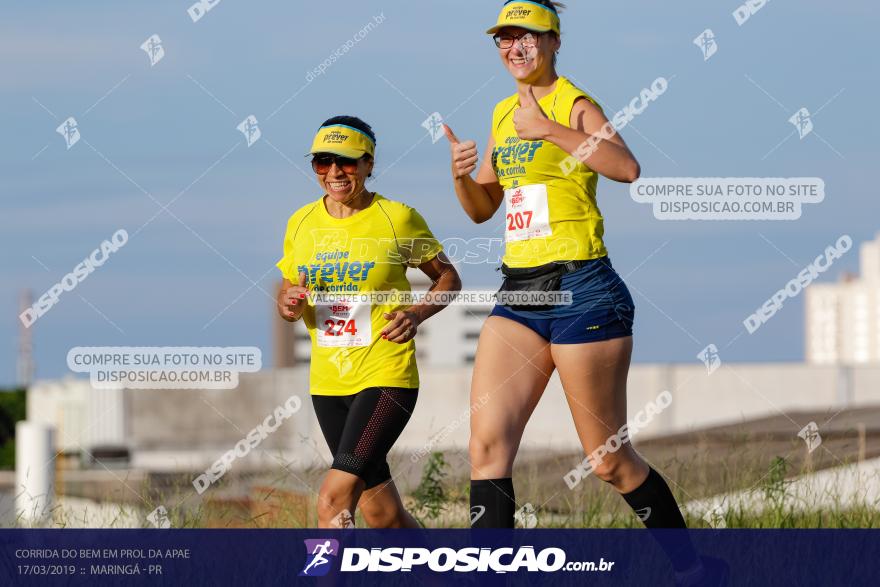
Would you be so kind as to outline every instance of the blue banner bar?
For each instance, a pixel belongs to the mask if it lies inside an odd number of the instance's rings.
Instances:
[[[700,554],[723,559],[730,568],[730,585],[877,585],[880,575],[880,531],[871,530],[697,530],[688,532],[633,530],[344,530],[188,530],[0,530],[0,585],[338,585],[449,585],[454,580],[470,585],[673,585],[673,569],[665,552],[690,540]]]

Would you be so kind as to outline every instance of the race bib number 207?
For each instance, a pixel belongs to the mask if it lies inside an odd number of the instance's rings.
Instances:
[[[527,240],[532,238],[545,237],[552,234],[550,226],[547,187],[543,184],[533,184],[505,190],[506,222],[505,237],[507,242]]]

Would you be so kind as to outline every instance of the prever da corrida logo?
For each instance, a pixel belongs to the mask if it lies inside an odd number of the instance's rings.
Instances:
[[[343,144],[349,137],[349,135],[343,133],[335,130],[325,135],[324,140],[325,142],[330,143]]]
[[[507,12],[506,19],[526,19],[530,14],[532,10],[527,8],[517,7],[513,7]]]

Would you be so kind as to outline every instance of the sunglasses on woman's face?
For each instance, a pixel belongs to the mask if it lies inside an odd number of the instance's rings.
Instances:
[[[345,174],[356,174],[357,172],[359,159],[344,157],[333,154],[321,153],[314,156],[312,160],[312,167],[315,173],[321,175],[327,174],[335,162],[338,169],[342,170]]]
[[[521,42],[524,48],[531,48],[535,47],[537,43],[537,39],[540,35],[539,33],[527,32],[517,35],[510,33],[498,33],[493,36],[493,39],[497,47],[501,49],[509,49],[517,42]]]

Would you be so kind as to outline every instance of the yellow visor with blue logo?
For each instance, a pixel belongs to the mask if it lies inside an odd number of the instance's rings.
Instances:
[[[310,153],[331,153],[341,156],[357,159],[365,155],[374,156],[375,148],[374,142],[366,133],[350,126],[339,124],[334,124],[320,128],[314,139]]]
[[[541,33],[551,31],[560,34],[560,19],[555,11],[543,5],[526,0],[520,0],[507,3],[503,6],[496,25],[487,30],[487,34],[494,34],[504,27],[518,27]]]

